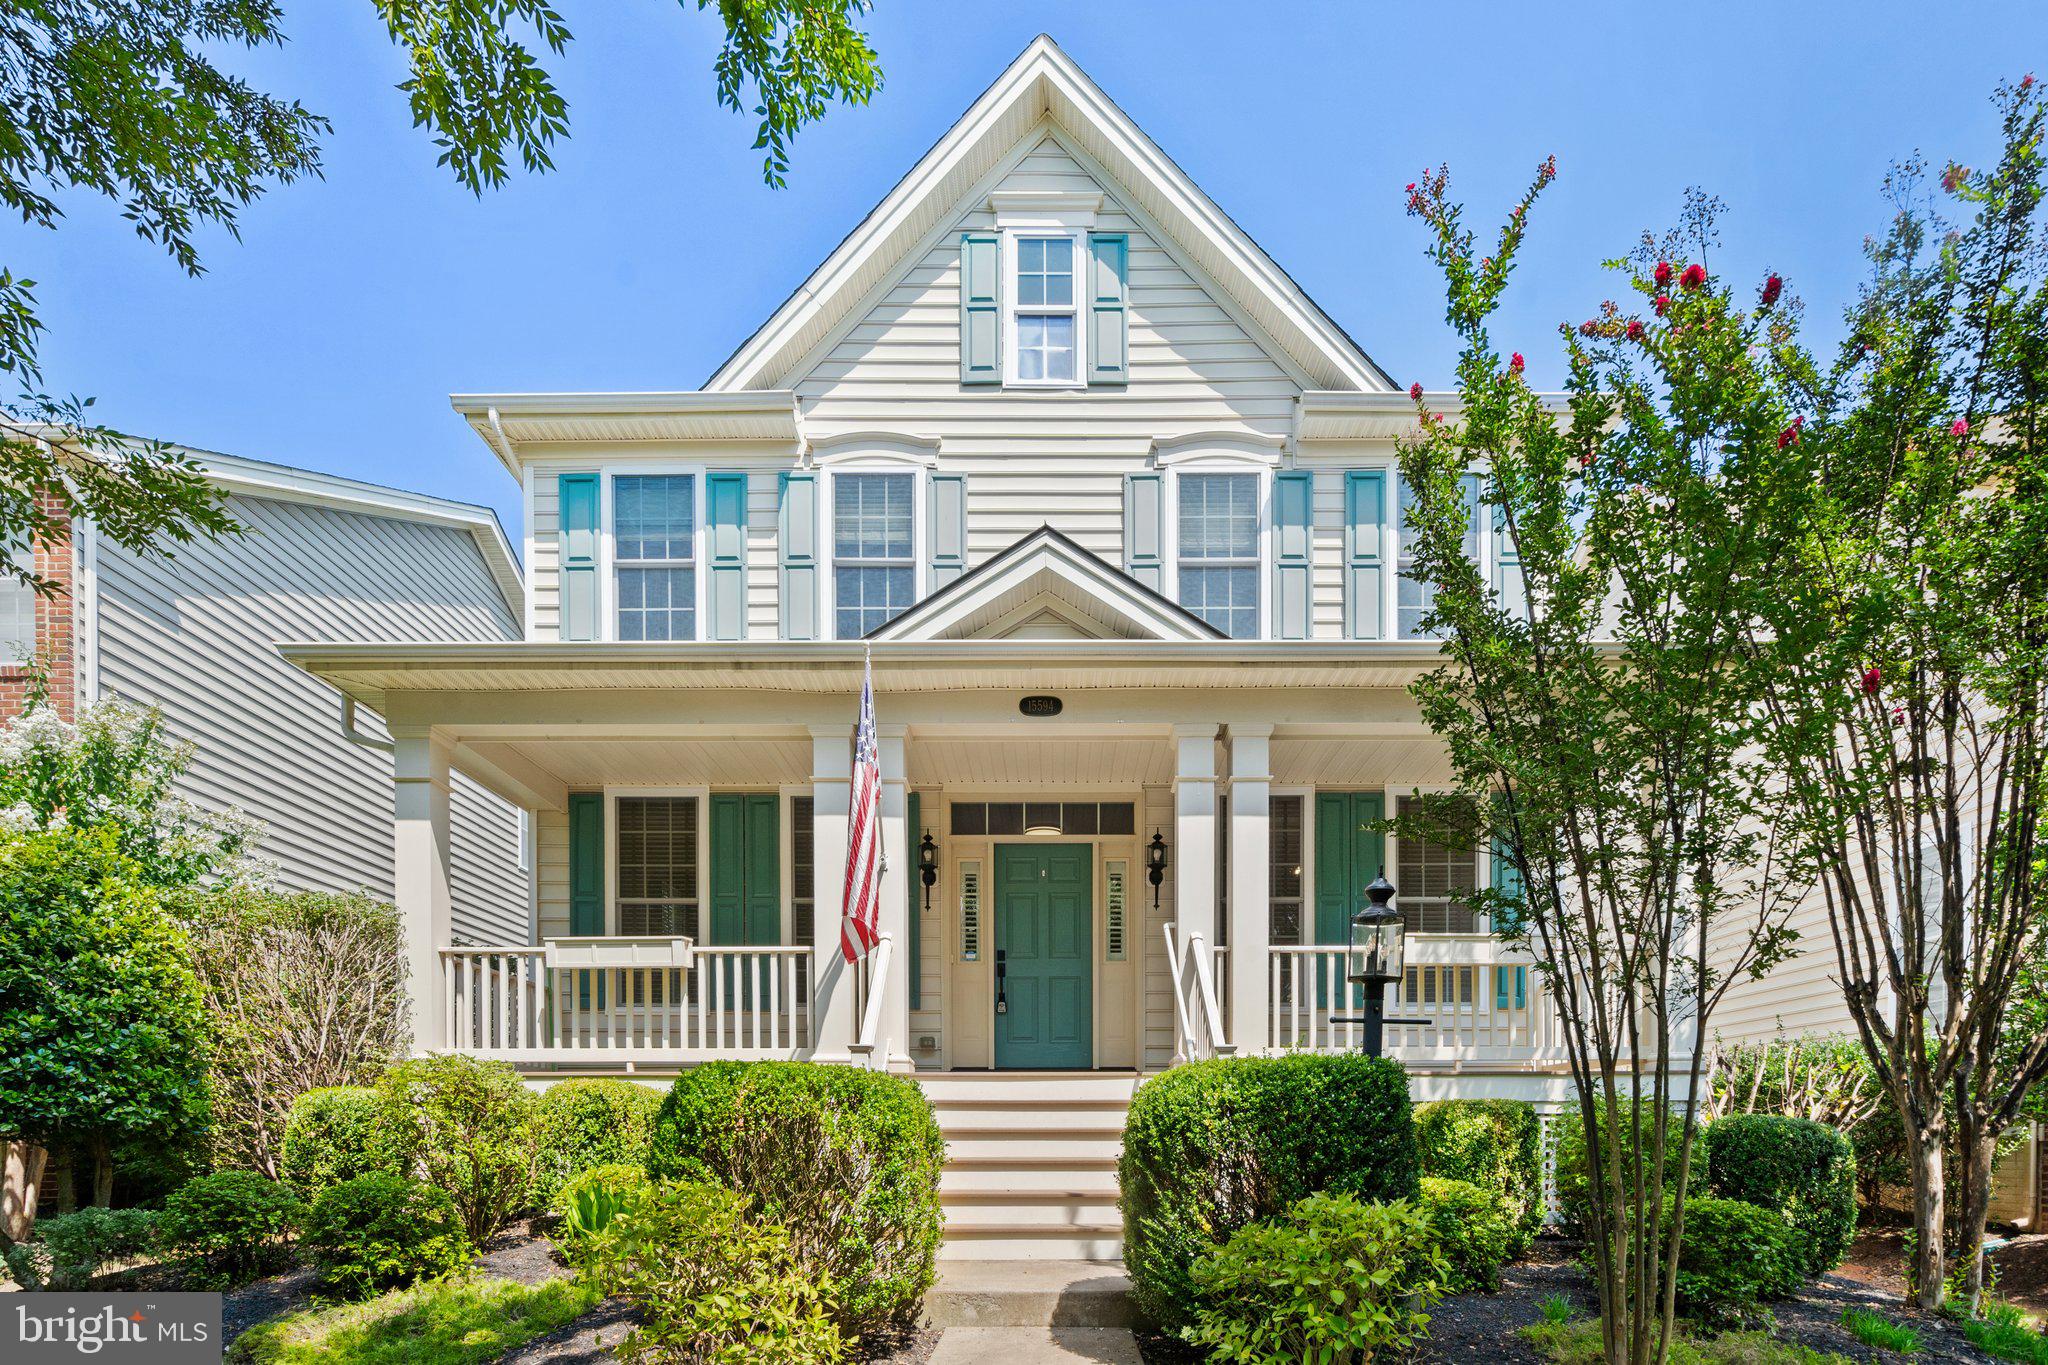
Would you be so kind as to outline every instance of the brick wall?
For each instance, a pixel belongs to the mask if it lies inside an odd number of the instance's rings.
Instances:
[[[48,671],[48,694],[63,717],[73,718],[77,693],[74,623],[74,558],[68,532],[52,542],[38,544],[34,558],[37,573],[58,583],[63,591],[55,596],[39,598],[37,605],[37,652]],[[10,661],[0,663],[0,721],[18,715],[27,691],[27,675]],[[54,499],[45,498],[45,506],[56,512]]]

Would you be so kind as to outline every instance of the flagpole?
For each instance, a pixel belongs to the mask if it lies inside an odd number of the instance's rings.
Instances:
[[[879,884],[881,873],[886,871],[888,864],[886,842],[883,836],[887,825],[880,820],[880,802],[878,798],[877,809],[876,840],[878,869],[877,880]],[[864,663],[865,681],[872,698],[872,654],[871,645],[864,640]],[[879,736],[879,716],[876,717],[877,733]],[[879,752],[877,762],[879,772]]]

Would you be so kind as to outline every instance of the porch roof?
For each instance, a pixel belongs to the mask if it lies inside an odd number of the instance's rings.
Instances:
[[[871,657],[878,692],[1047,689],[1329,689],[1402,688],[1442,661],[1441,647],[1429,642],[971,639],[891,641],[607,642],[286,642],[277,646],[288,661],[335,686],[344,696],[377,710],[394,693],[500,693],[597,690],[766,690],[805,693],[844,693],[860,687],[862,658]]]

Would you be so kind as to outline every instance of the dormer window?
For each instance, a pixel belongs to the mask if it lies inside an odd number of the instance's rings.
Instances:
[[[1013,315],[1015,384],[1073,384],[1079,382],[1080,321],[1076,301],[1077,240],[1071,236],[1019,235],[1015,240],[1015,301]]]

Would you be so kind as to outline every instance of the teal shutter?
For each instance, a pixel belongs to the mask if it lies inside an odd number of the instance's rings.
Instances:
[[[594,641],[600,637],[598,563],[600,491],[597,473],[575,473],[559,475],[558,494],[560,613],[559,639],[570,641]]]
[[[960,278],[960,369],[962,384],[998,384],[1002,383],[999,238],[995,234],[970,232],[962,235]]]
[[[745,636],[745,574],[747,475],[741,472],[716,472],[706,476],[706,526],[709,552],[708,627],[703,638],[720,641],[742,640]]]
[[[1529,606],[1525,579],[1520,561],[1518,544],[1509,530],[1505,513],[1496,506],[1491,513],[1494,561],[1494,587],[1500,607],[1513,618],[1525,622],[1529,620]]]
[[[930,477],[931,511],[931,587],[936,590],[960,577],[965,570],[965,475],[933,473]]]
[[[1527,1007],[1527,967],[1496,966],[1495,970],[1496,984],[1496,1009],[1504,1011],[1513,1008],[1519,1010]]]
[[[1313,476],[1310,471],[1285,471],[1275,475],[1274,498],[1275,571],[1274,612],[1277,639],[1307,639],[1310,631],[1311,566],[1310,568]]]
[[[1522,899],[1524,888],[1520,874],[1506,846],[1497,836],[1491,844],[1491,885],[1497,891],[1514,898],[1516,905],[1515,910],[1503,913],[1504,924],[1494,925],[1496,933],[1511,928],[1520,923],[1525,910]]]
[[[1164,591],[1163,475],[1154,472],[1127,474],[1125,484],[1125,567],[1130,576],[1154,591]]]
[[[1127,301],[1128,237],[1121,233],[1093,233],[1089,235],[1091,308],[1089,384],[1125,384],[1128,379]]]
[[[603,797],[601,793],[579,792],[570,794],[567,799],[569,859],[570,915],[569,933],[574,937],[605,934],[604,890],[605,886],[605,841],[603,823]]]
[[[807,640],[816,638],[818,581],[817,530],[817,481],[815,473],[791,471],[778,475],[778,539],[779,543],[778,606],[782,639]]]
[[[922,881],[919,872],[917,851],[922,837],[920,793],[913,791],[907,794],[906,847],[903,854],[909,873],[905,880],[909,899],[907,960],[900,969],[907,972],[909,1009],[921,1009],[921,955]]]
[[[1345,565],[1344,588],[1345,632],[1348,639],[1384,639],[1386,471],[1376,469],[1346,471],[1344,485]]]

